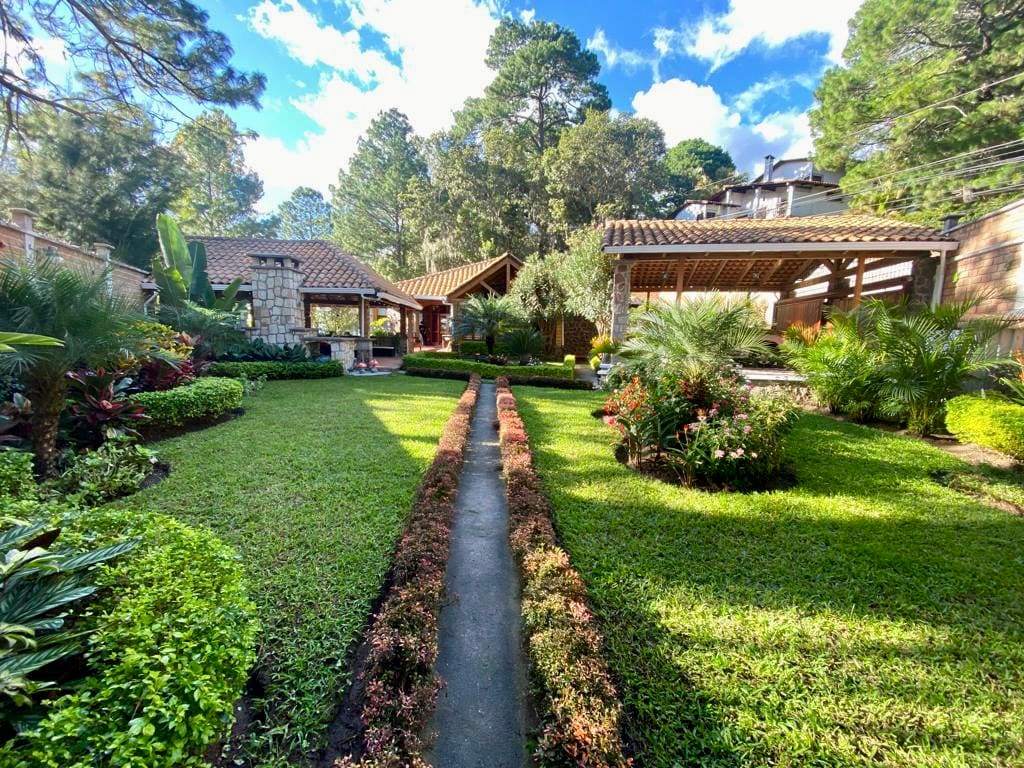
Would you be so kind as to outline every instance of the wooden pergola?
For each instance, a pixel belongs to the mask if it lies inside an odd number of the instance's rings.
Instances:
[[[918,225],[872,216],[846,215],[775,219],[745,219],[689,221],[617,221],[606,226],[603,250],[615,257],[613,287],[613,338],[625,338],[629,298],[633,292],[675,293],[677,300],[686,292],[776,292],[781,299],[776,324],[783,327],[794,322],[818,322],[823,303],[860,302],[862,295],[896,289],[910,294],[912,300],[933,303],[939,301],[942,270],[938,269],[947,252],[957,247],[956,241]],[[891,278],[884,277],[887,268],[911,263],[909,273]],[[798,296],[799,291],[817,287],[811,296]]]

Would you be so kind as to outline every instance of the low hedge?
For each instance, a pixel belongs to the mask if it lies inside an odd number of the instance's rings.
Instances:
[[[621,732],[623,708],[602,652],[603,641],[586,601],[585,586],[565,551],[558,546],[551,516],[551,509],[534,468],[527,435],[507,379],[497,380],[497,403],[501,454],[510,519],[510,545],[522,572],[522,626],[531,661],[531,669],[541,695],[542,732],[536,746],[540,765],[571,765],[586,768],[624,768],[631,763],[625,756]]]
[[[1024,460],[1024,407],[1000,397],[981,397],[969,395],[963,395],[952,399],[946,405],[946,426],[958,439],[991,448],[1020,460]]]
[[[362,720],[364,724],[363,759],[364,767],[418,765],[421,744],[419,737],[433,709],[440,683],[433,666],[437,655],[438,624],[443,594],[456,492],[470,432],[471,420],[480,387],[480,378],[474,375],[443,430],[434,460],[420,483],[404,533],[399,541],[391,571],[391,587],[381,608],[374,618],[366,640],[368,655],[363,679],[366,691]]]
[[[238,378],[244,375],[250,378],[265,376],[269,380],[304,379],[313,379],[339,377],[345,374],[343,365],[338,361],[312,362],[260,361],[244,362],[225,362],[212,362],[207,371],[207,375],[217,377]]]
[[[212,420],[241,405],[244,389],[242,382],[232,379],[202,378],[192,383],[169,390],[139,393],[132,398],[135,403],[144,407],[149,420],[145,425],[151,428],[176,427],[195,422]]]
[[[546,377],[516,376],[505,376],[513,385],[537,386],[562,389],[585,390],[591,390],[592,386],[589,382],[576,379],[562,379]],[[434,378],[451,379],[468,381],[475,374],[462,370],[444,370],[431,367],[409,367],[404,370],[409,375]]]
[[[502,376],[519,378],[572,380],[575,374],[573,366],[551,364],[547,365],[524,366],[510,365],[501,366],[464,359],[432,356],[422,353],[410,353],[403,358],[403,367],[407,369],[414,368],[437,370],[464,371],[477,374],[484,378],[492,379]]]
[[[240,564],[232,550],[206,531],[190,528],[167,516],[101,509],[77,512],[63,523],[62,538],[92,546],[124,537],[140,537],[138,549],[96,572],[102,596],[81,619],[97,627],[88,643],[87,662],[92,674],[79,682],[71,693],[55,698],[37,728],[0,746],[0,765],[4,768],[83,768],[100,765],[163,768],[208,765],[203,754],[227,733],[233,720],[233,705],[241,693],[253,660],[258,627],[254,607],[247,595]]]

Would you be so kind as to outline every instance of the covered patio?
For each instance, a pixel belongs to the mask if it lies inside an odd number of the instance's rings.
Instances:
[[[654,220],[621,220],[606,224],[603,251],[614,256],[612,335],[617,341],[626,337],[630,296],[636,293],[674,293],[678,302],[684,294],[712,291],[777,294],[772,325],[778,332],[795,323],[812,325],[821,321],[826,306],[850,307],[859,304],[863,296],[907,297],[913,302],[936,304],[940,301],[946,253],[957,248],[956,240],[927,227],[893,219],[864,215],[849,214],[768,219]]]

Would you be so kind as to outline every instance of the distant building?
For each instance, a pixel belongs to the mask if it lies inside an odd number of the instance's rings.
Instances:
[[[840,174],[816,168],[810,158],[799,158],[776,160],[771,154],[765,157],[764,172],[751,181],[727,186],[707,199],[686,201],[672,217],[678,220],[703,220],[717,218],[769,218],[818,215],[845,211],[848,207],[839,187]]]

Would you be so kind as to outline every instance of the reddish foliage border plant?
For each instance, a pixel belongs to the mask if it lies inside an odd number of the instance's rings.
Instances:
[[[497,402],[501,452],[510,518],[510,543],[521,570],[523,589],[522,618],[533,672],[543,694],[543,727],[538,743],[538,756],[544,765],[571,765],[583,768],[617,768],[630,765],[631,760],[625,757],[621,733],[622,705],[601,651],[602,639],[586,602],[583,582],[563,549],[558,546],[551,516],[551,509],[533,465],[527,434],[507,379],[497,379]]]
[[[362,716],[365,727],[363,756],[359,764],[364,767],[394,768],[424,765],[418,756],[421,746],[419,736],[433,707],[441,683],[433,670],[438,649],[437,634],[457,486],[469,437],[472,416],[480,386],[480,376],[474,375],[444,428],[434,460],[421,481],[406,528],[397,545],[392,571],[392,586],[368,633],[369,651],[364,675],[365,695]],[[338,765],[353,765],[351,759],[343,759]]]

